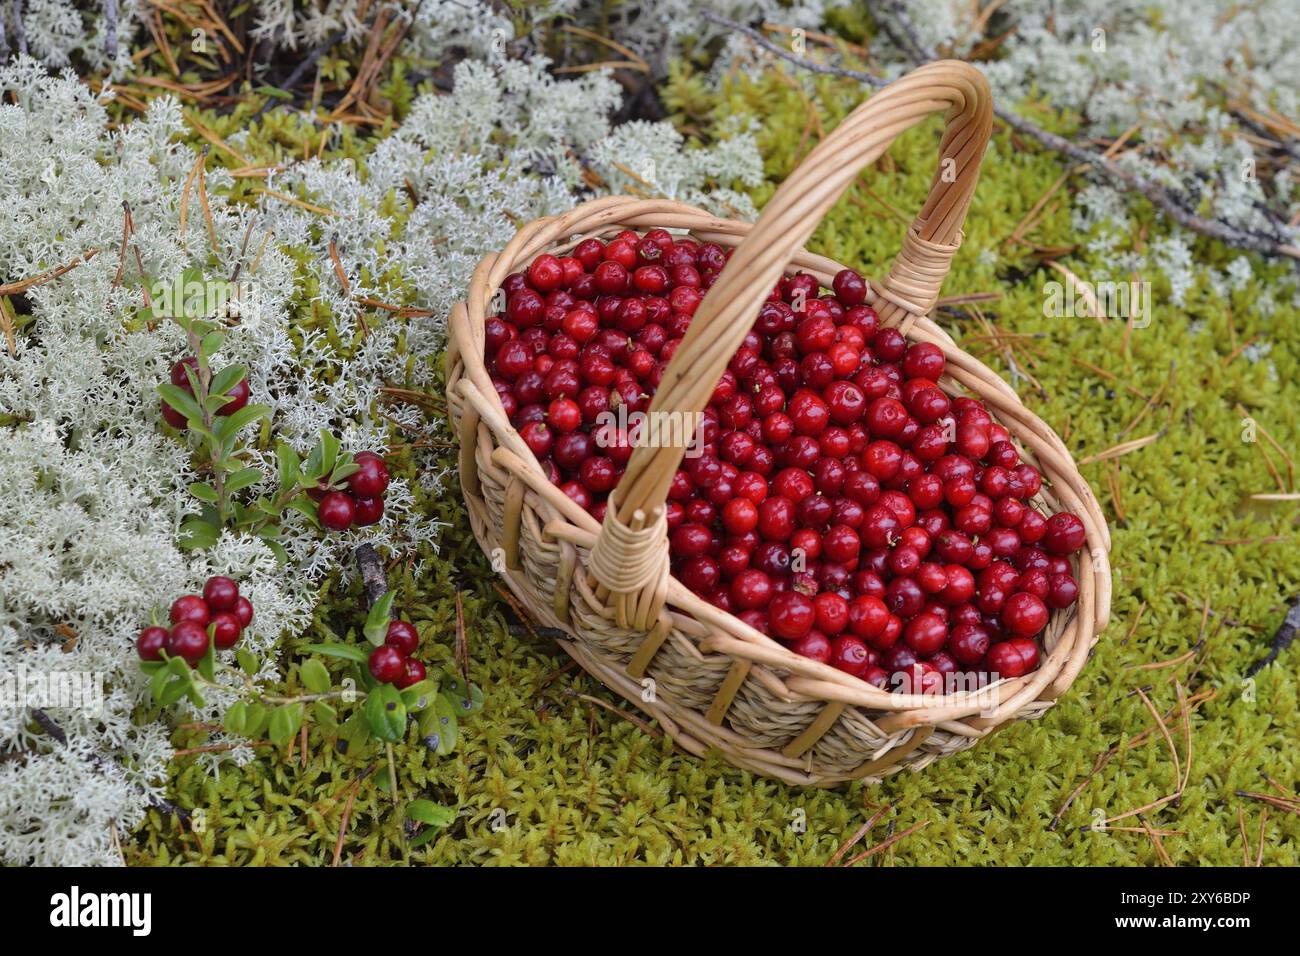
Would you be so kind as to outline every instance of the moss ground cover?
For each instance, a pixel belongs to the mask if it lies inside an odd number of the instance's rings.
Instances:
[[[1072,691],[1039,721],[1017,724],[970,751],[880,785],[829,792],[800,790],[677,753],[655,727],[629,718],[627,705],[571,666],[553,643],[518,624],[474,542],[455,491],[418,499],[429,520],[444,525],[436,553],[426,548],[389,572],[404,614],[420,628],[428,659],[452,669],[460,595],[471,678],[486,690],[486,709],[464,721],[457,751],[441,758],[414,741],[399,750],[401,795],[459,807],[457,820],[430,843],[408,850],[373,753],[339,753],[332,740],[313,733],[305,756],[261,751],[254,762],[210,776],[192,755],[174,759],[168,799],[185,810],[204,809],[202,831],[157,810],[122,848],[128,862],[142,864],[329,864],[346,814],[340,861],[355,864],[823,864],[877,809],[892,806],[859,849],[923,823],[872,864],[1240,864],[1247,843],[1270,864],[1300,863],[1300,819],[1236,794],[1297,786],[1297,649],[1246,679],[1300,586],[1295,503],[1251,500],[1289,481],[1286,453],[1298,448],[1300,318],[1293,309],[1255,307],[1277,267],[1258,265],[1252,282],[1223,296],[1196,279],[1177,306],[1167,281],[1154,283],[1150,324],[1044,315],[1045,284],[1063,278],[1043,261],[1059,258],[1073,273],[1123,280],[1111,254],[1092,250],[1072,231],[1068,203],[1048,201],[1018,242],[1010,239],[1066,169],[998,131],[945,295],[1000,294],[941,314],[958,340],[1016,382],[1030,407],[1059,430],[1078,458],[1087,460],[1132,439],[1157,436],[1143,448],[1083,465],[1112,523],[1115,596],[1111,625]],[[735,76],[713,95],[678,73],[665,97],[680,128],[706,139],[725,121],[754,119],[767,181],[750,193],[758,205],[856,101],[857,89],[827,77],[813,83],[772,71],[759,80]],[[929,183],[938,132],[936,123],[905,135],[815,233],[811,247],[877,276],[884,271]],[[313,628],[295,638],[300,646],[343,633],[358,623],[359,584],[342,588],[334,577],[324,584]],[[262,128],[245,149],[250,162],[273,162],[277,148],[300,152],[305,130]],[[441,462],[452,473],[456,457],[435,395],[424,440],[443,444]],[[1159,240],[1162,223],[1143,218],[1128,240],[1135,249]],[[1196,251],[1205,262],[1231,257],[1208,243]],[[179,729],[172,740],[182,751],[196,740]],[[1167,742],[1151,710],[1170,716]],[[1109,818],[1110,832],[1084,829]],[[313,321],[308,289],[301,316]]]

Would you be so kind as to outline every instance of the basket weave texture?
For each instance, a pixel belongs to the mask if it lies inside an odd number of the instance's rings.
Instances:
[[[880,90],[845,119],[784,182],[754,224],[722,219],[682,203],[609,196],[524,226],[502,252],[486,257],[475,270],[467,298],[449,315],[448,406],[460,437],[459,473],[473,531],[523,605],[541,622],[567,634],[559,643],[584,669],[653,717],[682,748],[699,756],[715,751],[732,764],[796,784],[832,786],[854,779],[876,780],[905,767],[916,771],[1013,721],[1038,717],[1073,683],[1108,618],[1110,601],[1109,534],[1097,501],[1060,438],[1022,404],[1015,391],[927,318],[956,250],[991,129],[991,97],[982,73],[965,63],[944,60],[923,67]],[[945,392],[980,398],[1046,479],[1035,504],[1045,513],[1072,510],[1086,525],[1087,547],[1073,558],[1080,594],[1074,607],[1054,612],[1042,639],[1046,653],[1038,670],[984,689],[936,696],[890,693],[824,664],[803,658],[695,595],[671,577],[663,505],[682,447],[637,447],[601,524],[552,485],[506,416],[485,365],[484,325],[501,282],[544,251],[562,255],[586,238],[662,227],[735,250],[705,298],[653,397],[650,412],[701,412],[770,290],[785,272],[805,270],[827,287],[842,265],[802,249],[818,222],[862,170],[877,160],[897,135],[936,111],[946,116],[939,161],[927,201],[907,232],[889,274],[867,293],[883,324],[896,327],[911,341],[934,343],[946,356]]]

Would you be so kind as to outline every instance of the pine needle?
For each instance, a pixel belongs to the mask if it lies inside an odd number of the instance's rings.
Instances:
[[[893,808],[893,804],[887,804],[870,817],[849,840],[842,845],[823,866],[833,867],[847,852],[863,838],[884,815]]]
[[[1119,457],[1147,446],[1153,443],[1162,436],[1163,432],[1158,432],[1130,441],[1121,443],[1103,451],[1086,457],[1076,462],[1080,466]]]
[[[924,820],[865,851],[844,864],[845,867],[852,866],[886,849],[890,848],[901,840],[927,826],[932,821]]]

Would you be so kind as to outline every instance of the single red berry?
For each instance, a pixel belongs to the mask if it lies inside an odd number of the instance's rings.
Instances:
[[[1073,577],[1067,574],[1052,574],[1049,580],[1049,588],[1046,601],[1053,608],[1062,609],[1074,604],[1079,594],[1079,588]]]
[[[1067,512],[1060,512],[1047,519],[1045,532],[1042,538],[1042,547],[1051,554],[1067,556],[1079,550],[1086,541],[1086,529],[1082,521],[1076,516]]]
[[[211,612],[230,611],[234,609],[239,597],[239,591],[238,584],[229,577],[215,576],[206,581],[203,591],[203,598]]]
[[[924,378],[937,383],[944,372],[946,363],[942,350],[938,346],[925,342],[914,344],[908,347],[902,361],[902,372],[908,378]]]
[[[558,258],[549,254],[543,254],[534,259],[527,271],[527,277],[532,286],[540,292],[547,292],[559,288],[564,282],[564,270],[563,266]]]
[[[927,657],[940,649],[948,638],[948,626],[937,614],[923,613],[918,615],[909,622],[905,630],[904,639],[907,644],[918,656]]]
[[[370,672],[376,680],[382,683],[392,683],[405,674],[406,657],[395,647],[386,644],[375,649],[369,656],[368,665]]]
[[[364,458],[354,458],[354,462],[359,466],[359,470],[353,473],[348,479],[349,488],[356,497],[371,498],[382,496],[389,484],[389,473],[382,459],[368,456]]]
[[[547,423],[559,433],[568,433],[577,431],[582,423],[582,416],[581,409],[573,399],[560,397],[552,401],[547,411]]]
[[[758,507],[748,498],[736,497],[727,502],[724,506],[722,512],[722,523],[727,532],[731,534],[742,534],[755,529],[758,525],[759,515]]]
[[[339,531],[347,530],[353,523],[355,516],[355,502],[352,496],[346,492],[334,491],[326,494],[321,500],[318,506],[318,519],[323,526],[329,529]]]
[[[418,647],[419,639],[418,633],[413,625],[405,621],[397,620],[391,620],[388,625],[385,641],[387,645],[394,647],[404,656],[408,656],[414,653]]]
[[[852,635],[842,635],[832,640],[829,664],[852,675],[861,677],[871,665],[870,658],[871,652],[862,640]]]
[[[212,617],[213,640],[217,649],[226,649],[235,645],[238,641],[242,631],[242,624],[237,614],[232,611],[221,611]]]
[[[384,497],[365,498],[359,497],[354,499],[354,523],[358,526],[368,526],[378,523],[382,518],[384,511]]]
[[[152,626],[143,629],[137,639],[137,651],[139,658],[143,661],[156,661],[160,659],[161,652],[166,648],[168,641],[168,633],[166,629],[156,626]]]
[[[987,664],[992,672],[1002,678],[1013,678],[1022,676],[1035,668],[1038,662],[1038,646],[1034,641],[1023,638],[1018,638],[994,644],[989,649],[987,656]]]
[[[241,596],[237,599],[234,611],[241,623],[241,627],[246,628],[250,625],[254,615],[254,611],[252,603],[245,596]]]
[[[836,295],[844,306],[856,306],[864,302],[867,294],[867,283],[855,270],[845,269],[837,273],[832,282],[832,287]]]
[[[969,623],[958,623],[949,634],[947,648],[958,663],[968,666],[977,665],[984,657],[988,650],[991,640],[988,631],[977,624]]]
[[[875,642],[885,633],[890,616],[890,612],[880,596],[862,594],[854,598],[849,604],[849,627],[853,633],[871,642],[879,649],[880,645]]]
[[[181,657],[192,664],[202,659],[207,652],[209,644],[209,639],[206,626],[194,620],[183,620],[174,625],[168,637],[166,650],[170,655]]]
[[[829,663],[832,655],[832,646],[826,635],[816,630],[811,630],[808,634],[791,644],[790,649],[795,653],[821,663]]]
[[[729,593],[734,605],[741,610],[765,608],[772,599],[773,589],[771,580],[767,574],[755,569],[747,569],[734,577],[729,588]]]
[[[825,592],[817,595],[814,599],[817,629],[832,636],[841,632],[849,625],[850,615],[850,606],[848,600],[840,594],[829,592]]]
[[[407,658],[404,663],[404,669],[402,674],[392,682],[399,689],[404,689],[426,679],[427,672],[423,664],[411,658]]]
[[[1049,616],[1048,608],[1042,599],[1035,595],[1027,592],[1018,592],[1008,597],[1001,610],[1001,620],[1011,634],[1018,637],[1031,637],[1039,632],[1046,626]]]
[[[787,640],[797,640],[805,635],[812,629],[816,617],[814,604],[808,597],[796,591],[784,591],[773,596],[768,609],[770,624],[774,636]]]
[[[207,604],[201,596],[191,594],[180,597],[172,604],[169,615],[171,623],[176,624],[187,621],[206,627],[211,617],[211,611]]]

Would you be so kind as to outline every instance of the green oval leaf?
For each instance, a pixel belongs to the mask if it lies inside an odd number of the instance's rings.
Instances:
[[[315,653],[327,656],[349,660],[363,664],[368,663],[369,655],[365,650],[353,645],[327,642],[308,645],[302,649],[309,653]]]
[[[429,679],[425,679],[400,691],[408,712],[418,712],[432,705],[438,693],[439,686],[437,682]]]
[[[404,736],[406,724],[406,708],[397,689],[389,684],[381,684],[369,693],[363,706],[363,711],[373,734],[379,739],[391,743],[400,742]]]
[[[296,451],[288,443],[281,442],[276,445],[275,452],[277,461],[279,482],[282,488],[286,490],[296,484],[300,470],[300,460]]]
[[[224,395],[235,385],[246,376],[246,370],[243,366],[236,364],[227,366],[213,375],[209,387],[209,395]]]
[[[241,700],[232,704],[227,710],[223,719],[223,726],[228,733],[244,736],[247,723],[247,704]]]
[[[168,382],[155,387],[165,402],[188,419],[199,420],[203,417],[197,402],[191,393]]]
[[[281,705],[271,712],[268,733],[269,738],[277,747],[284,746],[299,730],[302,724],[305,709],[303,704],[299,703]]]
[[[315,701],[312,708],[313,719],[317,724],[330,731],[336,730],[338,726],[337,713],[326,701]]]
[[[454,706],[459,717],[475,713],[482,709],[484,702],[484,694],[478,686],[472,683],[467,684],[463,679],[457,676],[452,676],[443,681],[442,692]]]
[[[233,493],[255,484],[261,480],[263,476],[259,469],[252,467],[240,469],[225,480],[225,486],[227,493]]]
[[[446,755],[452,752],[458,740],[458,721],[455,705],[444,695],[439,695],[435,700],[432,707],[426,708],[420,715],[420,732],[425,744],[439,755]]]
[[[304,686],[310,691],[318,694],[327,693],[331,686],[330,676],[326,668],[319,660],[313,658],[304,661],[300,667],[299,675]]]
[[[216,503],[218,499],[217,491],[209,484],[205,483],[193,483],[188,486],[188,490],[191,495],[200,500],[209,503]]]
[[[239,647],[236,652],[236,661],[240,668],[247,674],[251,676],[256,674],[260,668],[259,662],[256,656],[245,647]]]
[[[270,712],[266,706],[258,702],[251,702],[247,705],[244,732],[245,736],[256,739],[266,730],[269,720]]]
[[[187,679],[172,678],[163,688],[158,702],[164,707],[173,705],[190,689],[190,683]]]
[[[406,808],[406,814],[407,818],[435,827],[445,827],[455,820],[457,814],[455,809],[423,799],[417,799],[408,804]]]
[[[364,633],[368,641],[377,647],[383,645],[386,640],[392,605],[397,593],[393,591],[388,591],[372,606],[368,614],[364,629]]]

